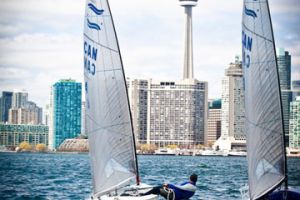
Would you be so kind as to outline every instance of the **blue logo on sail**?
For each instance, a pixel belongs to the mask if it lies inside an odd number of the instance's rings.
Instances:
[[[94,5],[91,3],[88,4],[89,9],[97,15],[101,15],[105,12],[104,11],[103,9],[99,9]],[[87,25],[90,29],[94,29],[98,31],[101,30],[100,26],[96,23],[89,21],[89,19],[87,19]]]
[[[98,24],[90,22],[87,18],[87,24],[89,28],[97,30],[101,30],[100,26]]]
[[[245,14],[254,18],[258,17],[257,16],[256,12],[250,9],[247,9],[245,5]]]
[[[91,3],[89,3],[88,6],[94,13],[98,15],[102,15],[104,11],[105,10],[96,8],[96,6]]]

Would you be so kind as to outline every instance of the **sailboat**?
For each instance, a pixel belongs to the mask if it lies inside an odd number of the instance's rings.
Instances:
[[[140,196],[140,192],[145,192],[151,188],[149,185],[141,184],[139,178],[139,174],[135,144],[135,139],[133,131],[132,120],[127,93],[127,89],[121,56],[109,4],[107,0],[87,0],[84,22],[84,70],[86,105],[86,126],[89,139],[89,144],[92,176],[93,182],[93,191],[92,198],[104,200],[153,200],[158,198],[157,195],[152,195]],[[135,180],[134,185],[130,184]]]
[[[288,188],[287,165],[282,109],[281,94],[279,80],[277,60],[275,50],[275,46],[269,7],[268,0],[244,0],[242,27],[243,66],[245,90],[245,106],[246,122],[245,129],[247,136],[247,150],[248,166],[249,188],[250,200],[258,199],[281,200],[281,199],[292,200],[300,199],[300,192]]]

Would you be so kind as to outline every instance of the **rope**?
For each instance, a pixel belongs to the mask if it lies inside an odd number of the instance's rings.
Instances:
[[[167,193],[167,200],[175,200],[175,194],[173,190],[169,188],[165,187],[164,188],[164,189]],[[172,199],[170,199],[170,195],[173,194]]]

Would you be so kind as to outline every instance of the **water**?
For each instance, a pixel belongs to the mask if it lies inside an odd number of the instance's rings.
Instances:
[[[0,153],[0,199],[52,199],[87,199],[92,192],[89,158],[87,154],[46,154],[24,153]],[[221,198],[225,200],[235,200],[240,199],[239,188],[247,183],[247,169],[246,158],[240,157],[189,157],[167,156],[139,156],[139,166],[142,180],[149,184],[156,185],[165,182],[179,183],[185,180],[192,173],[197,173],[199,177],[197,182],[198,190],[192,200],[201,199],[216,200]],[[289,185],[300,190],[300,159],[288,159],[289,173]]]

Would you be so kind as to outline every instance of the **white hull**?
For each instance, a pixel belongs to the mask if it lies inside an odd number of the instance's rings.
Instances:
[[[124,188],[116,195],[115,196],[115,192],[111,192],[110,196],[109,194],[98,197],[93,197],[90,199],[99,200],[97,199],[102,200],[158,200],[158,196],[153,194],[144,196],[140,196],[141,193],[144,193],[152,189],[152,187],[146,184],[142,184],[138,185],[132,185]],[[126,195],[126,196],[124,195],[125,193]]]
[[[137,196],[133,197],[129,196],[103,196],[98,199],[103,200],[158,200],[158,196],[156,195],[149,195],[145,196]]]
[[[238,156],[243,157],[247,156],[247,152],[230,152],[229,151],[228,156]]]

